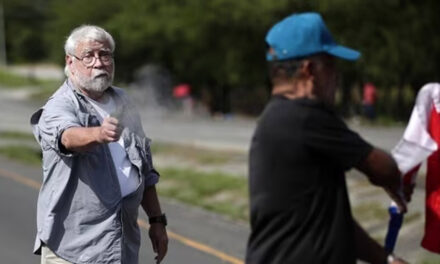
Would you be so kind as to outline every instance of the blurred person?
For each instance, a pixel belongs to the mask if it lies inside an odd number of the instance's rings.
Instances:
[[[179,104],[179,110],[183,110],[183,115],[187,117],[191,117],[193,114],[194,103],[191,94],[191,86],[186,83],[182,83],[177,85],[173,88],[173,96],[177,101]]]
[[[352,168],[356,168],[365,174],[373,184],[383,187],[386,191],[398,204],[402,212],[407,210],[401,187],[401,178],[395,162],[390,155],[374,147],[348,128],[336,114],[333,106],[338,79],[335,64],[335,57],[354,61],[360,56],[358,52],[335,43],[319,13],[302,13],[289,16],[272,27],[265,38],[268,45],[267,59],[269,63],[269,73],[272,84],[272,96],[260,117],[251,142],[249,172],[251,234],[249,238],[245,262],[250,264],[289,263],[312,263],[339,264],[356,263],[356,259],[378,264],[389,263],[397,264],[406,262],[385,251],[383,247],[370,237],[354,219],[351,212],[344,172]]]
[[[364,116],[368,118],[369,120],[373,120],[376,118],[376,114],[375,107],[377,97],[376,88],[372,83],[366,83],[363,87],[363,99],[362,103],[363,107],[363,112]]]
[[[166,229],[166,218],[161,210],[155,186],[158,181],[159,175],[153,166],[149,140],[144,134],[139,116],[125,91],[112,85],[115,66],[113,56],[115,44],[111,35],[102,28],[91,25],[83,25],[73,30],[65,42],[65,71],[67,78],[60,88],[49,98],[46,104],[31,116],[33,132],[42,149],[43,181],[38,198],[37,213],[37,232],[34,253],[41,254],[41,263],[138,263],[138,255],[140,244],[140,231],[137,223],[138,209],[141,205],[149,217],[150,226],[149,234],[156,257],[156,263],[160,263],[167,251],[168,240]]]
[[[439,149],[440,141],[440,83],[428,83],[422,87],[418,93],[414,107],[409,121],[402,138],[395,147],[392,152],[397,162],[399,169],[404,176],[404,181],[405,193],[409,201],[416,183],[416,176],[422,162],[427,161],[426,186],[425,217],[425,228],[424,236],[421,243],[422,247],[434,253],[440,253],[440,153]]]

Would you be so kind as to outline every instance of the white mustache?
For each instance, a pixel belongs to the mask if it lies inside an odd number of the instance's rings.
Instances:
[[[108,78],[111,75],[107,72],[102,70],[98,70],[94,72],[92,78],[93,79],[99,78],[104,76]]]

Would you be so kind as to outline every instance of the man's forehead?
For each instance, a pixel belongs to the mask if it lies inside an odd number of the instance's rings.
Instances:
[[[81,53],[89,52],[99,50],[110,50],[110,44],[106,41],[103,42],[94,40],[84,40],[77,43],[76,50]]]

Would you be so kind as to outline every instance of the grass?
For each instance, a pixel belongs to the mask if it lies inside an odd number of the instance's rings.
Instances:
[[[371,202],[367,203],[363,203],[358,205],[353,208],[353,214],[356,219],[359,219],[360,222],[377,221],[384,221],[388,218],[388,214],[387,210],[383,207],[383,205],[378,202]]]
[[[13,89],[19,89],[27,87],[33,87],[37,88],[30,91],[30,99],[38,100],[42,101],[47,99],[60,86],[62,81],[58,80],[44,79],[39,79],[30,77],[26,77],[9,72],[4,70],[0,68],[0,88]]]
[[[423,215],[419,212],[413,212],[415,213],[410,213],[406,215],[405,214],[404,223],[402,224],[406,225],[412,222],[419,220],[422,216]]]
[[[204,173],[189,169],[167,168],[160,168],[161,175],[160,182],[157,187],[159,194],[182,202],[201,207],[214,212],[228,216],[233,219],[248,220],[248,201],[247,180],[236,176],[222,173]],[[41,165],[41,151],[34,148],[22,145],[9,145],[0,147],[0,154],[14,160],[33,165]],[[8,132],[0,132],[0,136],[17,139],[22,138],[29,139],[31,134]]]
[[[21,132],[15,131],[0,131],[0,138],[3,139],[8,139],[27,140],[34,140],[34,136],[30,133]]]
[[[0,69],[0,86],[3,86],[9,88],[16,88],[33,86],[48,87],[53,86],[51,85],[58,84],[59,87],[59,85],[60,81],[55,80],[39,79],[31,77],[26,77],[6,71],[2,69]]]
[[[16,160],[27,164],[36,165],[40,165],[41,163],[41,151],[37,149],[30,147],[22,145],[7,145],[9,146],[4,146],[0,147],[0,155],[2,155],[10,159]]]
[[[27,78],[2,70],[0,70],[0,85],[11,88],[26,86],[35,85],[36,80],[34,79]]]
[[[241,154],[230,151],[215,151],[203,149],[198,148],[189,146],[185,146],[177,144],[164,143],[160,142],[154,142],[151,147],[152,154],[160,154],[178,156],[183,158],[186,160],[195,162],[201,164],[213,165],[224,164],[231,160],[237,158]]]
[[[247,180],[243,178],[239,178],[235,176],[222,173],[206,173],[188,169],[166,168],[161,169],[161,182],[158,186],[158,191],[161,195],[172,198],[216,212],[230,216],[234,219],[248,220],[248,201]]]

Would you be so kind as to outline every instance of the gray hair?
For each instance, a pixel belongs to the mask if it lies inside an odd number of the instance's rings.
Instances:
[[[113,38],[107,31],[100,27],[93,25],[83,25],[76,28],[71,32],[66,41],[64,46],[65,54],[68,55],[73,55],[75,51],[77,44],[82,41],[87,40],[92,40],[100,42],[108,42],[110,46],[111,51],[114,52],[115,47],[115,43]],[[70,73],[67,64],[64,69],[65,75],[69,77]]]

